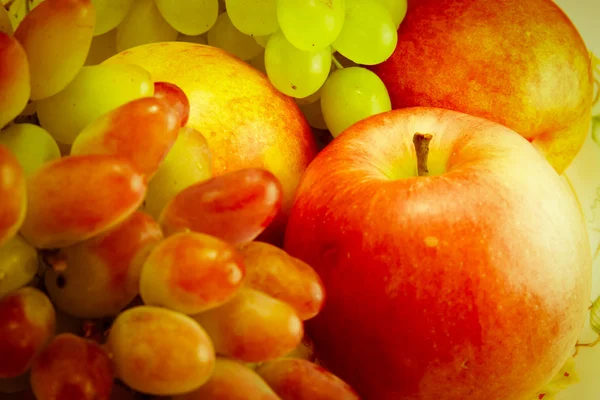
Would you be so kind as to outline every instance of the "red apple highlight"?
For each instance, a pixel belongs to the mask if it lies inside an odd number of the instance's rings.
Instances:
[[[589,128],[593,90],[591,59],[582,38],[570,20],[552,0],[409,0],[407,13],[398,31],[398,43],[394,53],[387,61],[373,68],[388,88],[393,108],[424,106],[446,108],[482,117],[505,125],[530,140],[560,174],[570,165],[583,144]]]
[[[539,387],[552,378],[572,352],[586,318],[591,292],[591,253],[582,213],[570,189],[546,160],[522,136],[495,122],[449,110],[415,107],[380,114],[357,123],[339,136],[314,159],[302,179],[288,224],[285,247],[289,253],[313,266],[322,278],[327,294],[324,310],[306,325],[323,363],[368,400],[531,400]],[[415,133],[430,134],[429,153],[419,172],[414,140]]]

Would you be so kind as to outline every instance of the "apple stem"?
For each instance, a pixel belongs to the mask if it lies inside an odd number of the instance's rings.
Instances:
[[[428,166],[429,144],[433,136],[431,134],[415,133],[413,137],[413,144],[415,148],[417,158],[417,162],[418,176],[428,176],[429,172],[428,170]]]

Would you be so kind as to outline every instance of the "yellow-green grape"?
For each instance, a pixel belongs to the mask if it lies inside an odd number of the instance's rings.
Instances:
[[[396,27],[388,10],[377,0],[346,0],[346,15],[342,29],[337,38],[332,45],[338,52],[347,58],[359,64],[374,65],[382,62],[391,56],[396,46],[398,38]]]
[[[46,163],[57,159],[61,157],[59,148],[53,137],[45,130],[39,126],[27,123],[14,124],[0,132],[0,144],[5,145],[13,154],[22,166],[26,176],[30,176]]]
[[[304,104],[298,104],[301,111],[305,117],[310,126],[317,129],[326,130],[327,126],[323,116],[322,108],[320,99],[318,99],[312,103]]]
[[[208,40],[207,35],[206,33],[199,35],[193,36],[185,35],[180,33],[177,38],[177,41],[194,43],[199,44],[207,45],[208,44]]]
[[[95,36],[92,41],[88,55],[84,65],[88,66],[91,65],[96,65],[101,63],[116,54],[117,54],[116,41],[116,28],[110,31],[101,35]]]
[[[94,31],[94,35],[101,35],[115,28],[123,21],[129,10],[134,0],[91,0],[96,10],[96,25]]]
[[[154,0],[135,0],[130,8],[128,13],[122,22],[117,28],[116,43],[117,51],[120,52],[133,47],[145,44],[158,42],[175,41],[178,34],[177,30],[170,25],[164,18],[158,9]]]
[[[406,15],[407,9],[407,0],[379,0],[381,4],[383,4],[386,8],[390,14],[395,25],[397,29],[401,23]]]
[[[266,35],[262,36],[254,36],[255,41],[262,47],[265,48],[271,35]]]
[[[278,5],[277,10],[279,25],[289,42],[299,49],[304,50],[319,50],[327,47],[333,43],[341,32],[345,16],[347,0],[278,0]],[[362,27],[358,27],[360,35]],[[371,17],[368,14],[366,18]]]
[[[149,182],[147,188],[146,197],[143,209],[157,220],[165,205],[178,193],[185,188],[195,183],[211,178],[213,174],[212,169],[212,157],[206,140],[200,132],[190,127],[185,127],[180,130],[175,143]]]
[[[264,51],[259,54],[248,61],[251,66],[263,73],[266,74],[265,57],[265,53]]]
[[[228,14],[234,26],[239,30],[247,35],[260,36],[268,35],[273,33],[278,29],[277,6],[278,0],[226,0],[226,6]]]
[[[379,113],[391,110],[391,102],[386,87],[377,75],[368,69],[360,67],[351,67],[334,71],[327,80],[322,89],[321,98],[321,103],[323,115],[328,128],[334,137],[338,135],[351,125],[360,120]]]
[[[10,19],[8,11],[3,7],[0,7],[0,32],[3,32],[12,35],[14,30]]]
[[[288,41],[282,32],[278,31],[270,37],[265,52],[265,64],[268,77],[275,87],[283,93],[293,97],[300,98],[306,97],[316,92],[324,83],[330,71],[332,56],[329,48],[313,51],[301,51]]]
[[[216,22],[218,15],[218,0],[155,0],[157,7],[167,22],[180,33],[192,36],[199,35],[208,31]]]
[[[25,17],[16,30],[14,36],[22,45],[27,55],[29,61],[31,81],[31,100],[37,100],[49,97],[64,89],[75,76],[84,63],[91,44],[95,22],[95,11],[93,6],[89,1],[81,0],[45,0]]]
[[[219,15],[215,24],[208,33],[208,44],[212,46],[220,48],[244,60],[249,60],[260,53],[264,49],[257,44],[253,37],[240,32],[232,23],[227,13],[225,12]]]
[[[28,284],[34,277],[38,269],[38,261],[36,249],[25,241],[20,235],[16,235],[11,239],[0,247],[0,298],[11,292],[16,290]]]
[[[37,102],[37,111],[40,125],[49,131],[57,141],[71,145],[81,130],[98,117],[132,100],[153,95],[154,87],[151,76],[144,68],[131,64],[102,64],[98,65],[83,67],[72,83],[55,96]]]

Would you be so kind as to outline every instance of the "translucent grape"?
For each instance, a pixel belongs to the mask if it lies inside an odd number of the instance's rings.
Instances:
[[[346,0],[346,14],[342,30],[332,45],[339,53],[358,64],[373,65],[383,62],[390,57],[396,46],[398,38],[396,27],[389,12],[379,0]]]
[[[253,37],[240,32],[232,23],[227,13],[224,12],[219,15],[215,24],[208,32],[208,44],[212,46],[220,48],[244,60],[249,60],[258,54],[262,51],[262,47],[256,43]]]
[[[278,0],[277,13],[279,22],[281,29],[288,41],[301,50],[308,51],[321,50],[331,45],[340,33],[344,21],[346,9],[346,0]]]
[[[213,373],[208,381],[195,391],[185,394],[173,397],[172,400],[277,400],[281,400],[256,372],[243,364],[234,360],[221,357],[217,357]]]
[[[116,28],[104,34],[95,36],[94,36],[84,65],[88,66],[100,64],[101,63],[117,53],[116,42]]]
[[[271,35],[269,34],[270,35],[254,36],[255,41],[261,46],[261,47],[266,48],[268,41]]]
[[[166,82],[154,82],[154,97],[161,99],[167,102],[170,106],[176,110],[180,121],[180,126],[184,126],[187,124],[189,117],[190,105],[189,100],[181,88],[174,84]]]
[[[262,232],[275,217],[281,208],[282,190],[281,185],[275,176],[267,170],[257,169],[243,169],[215,177],[209,180],[192,185],[179,192],[167,205],[162,212],[159,221],[166,235],[170,235],[178,231],[189,229],[196,232],[208,234],[217,237],[234,245],[238,245],[252,241]]]
[[[268,35],[274,32],[278,29],[277,9],[277,4],[279,0],[226,0],[226,4],[227,12],[232,23],[238,30],[247,35],[258,36]]]
[[[112,110],[130,101],[153,94],[153,84],[150,74],[141,67],[133,64],[103,64],[101,65],[83,67],[70,84],[63,90],[57,94],[37,102],[37,111],[40,125],[49,131],[56,140],[63,143],[72,144],[79,133],[94,120]]]
[[[298,104],[299,107],[306,119],[310,126],[314,128],[323,130],[328,129],[323,115],[322,107],[320,98],[312,103],[306,104]]]
[[[155,0],[157,7],[167,22],[180,33],[193,36],[202,34],[209,31],[216,21],[218,16],[218,0],[180,0],[176,1],[170,0]]]
[[[94,31],[95,36],[104,34],[118,26],[123,21],[129,10],[134,0],[91,0],[96,10],[96,23]]]
[[[131,302],[139,292],[139,282],[142,265],[150,251],[163,237],[159,226],[150,216],[138,211],[122,223],[110,231],[74,245],[60,250],[57,257],[63,264],[63,268],[48,268],[45,275],[45,285],[52,301],[59,309],[71,315],[82,318],[98,318],[116,315]]]
[[[192,36],[181,34],[178,35],[177,40],[178,41],[194,43],[206,45],[208,44],[208,40],[207,33],[204,33],[204,34]]]
[[[278,360],[270,361],[259,366],[256,371],[279,396],[283,400],[311,399],[312,400],[359,400],[360,398],[356,392],[347,384],[339,378],[323,368],[307,360],[299,359],[284,358]]]
[[[71,155],[95,154],[107,154],[119,156],[129,161],[135,169],[150,177],[155,173],[159,165],[175,142],[180,128],[180,119],[176,109],[172,108],[166,101],[153,97],[144,97],[125,104],[98,118],[85,128],[77,137],[73,143],[71,150]],[[145,147],[140,152],[140,143]]]
[[[30,367],[33,360],[54,334],[55,328],[55,314],[52,304],[45,294],[37,289],[30,287],[25,287],[0,298],[0,349],[0,378],[7,378],[16,377],[26,372]]]
[[[125,311],[116,318],[110,330],[107,343],[113,356],[118,378],[130,387],[143,393],[159,395],[174,395],[193,391],[209,379],[214,368],[215,352],[210,339],[202,327],[190,317],[167,309],[150,306],[138,306]]]
[[[21,237],[21,236],[17,235],[11,239],[0,247],[0,298],[11,292],[16,290],[24,286],[30,282],[38,271],[38,261],[36,249],[28,243]]]
[[[27,56],[20,43],[13,37],[0,31],[0,129],[20,114],[26,107],[31,92],[29,66]]]
[[[64,333],[56,336],[34,361],[31,370],[31,385],[37,400],[74,399],[85,400],[108,399],[112,390],[114,377],[114,369],[108,354],[98,343],[68,333]]]
[[[384,5],[390,14],[395,25],[397,29],[398,28],[406,15],[407,9],[407,0],[379,0],[380,3]]]
[[[54,138],[45,130],[39,126],[27,123],[21,124],[14,124],[8,127],[0,133],[0,143],[8,148],[17,159],[22,167],[26,176],[30,176],[40,168],[43,164],[60,158],[60,150]]]
[[[22,236],[37,248],[56,248],[65,247],[87,239],[110,229],[127,219],[142,203],[145,192],[145,183],[142,175],[135,171],[129,163],[119,157],[104,155],[85,155],[83,156],[68,156],[44,165],[28,181],[27,190],[28,198],[26,218],[21,228]]]
[[[173,146],[149,182],[143,209],[157,219],[165,205],[178,193],[185,188],[199,182],[203,181],[212,177],[212,156],[205,138],[200,132],[190,127],[186,127],[181,129]]]
[[[91,44],[95,22],[95,10],[90,0],[45,0],[25,17],[16,30],[14,35],[23,46],[29,61],[31,80],[31,100],[39,100],[54,95],[66,87],[75,76],[84,63]]]
[[[24,220],[27,208],[27,204],[26,181],[24,172],[16,157],[3,145],[0,144],[0,247],[13,237],[20,228]]]
[[[391,102],[386,87],[378,76],[371,71],[361,67],[351,67],[334,71],[328,79],[322,89],[321,104],[323,115],[328,128],[334,137],[338,135],[351,125],[360,120],[379,113],[391,110]]]
[[[320,50],[310,51],[303,51],[298,49],[288,41],[280,30],[271,36],[268,42],[265,52],[265,64],[268,77],[275,87],[287,95],[298,98],[306,97],[316,92],[323,84],[329,74],[332,60],[330,48],[325,48]]]
[[[186,314],[196,314],[218,306],[229,300],[242,285],[245,271],[241,256],[234,247],[225,242],[211,236],[192,232],[185,232],[171,236],[163,241],[153,249],[143,266],[139,283],[141,296],[145,304],[165,307]]]
[[[261,291],[294,307],[300,319],[306,320],[316,316],[323,306],[325,295],[323,285],[317,273],[308,265],[302,261],[289,255],[283,250],[273,245],[262,242],[254,241],[239,247],[247,271],[244,286]]]
[[[261,362],[281,357],[293,350],[301,341],[304,333],[302,322],[290,305],[256,290],[244,288],[239,290],[233,299],[221,306],[194,316],[194,319],[202,325],[211,338],[218,353],[247,362]]]
[[[163,17],[156,5],[154,0],[134,0],[127,15],[117,28],[116,41],[116,45],[118,52],[137,46],[150,43],[172,41],[176,40],[178,33]]]
[[[5,33],[8,35],[12,35],[13,33],[13,27],[10,19],[9,14],[5,7],[0,7],[0,32]]]

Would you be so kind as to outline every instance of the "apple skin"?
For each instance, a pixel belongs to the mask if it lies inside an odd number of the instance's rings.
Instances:
[[[394,108],[421,106],[446,108],[485,118],[503,124],[531,141],[560,174],[564,172],[581,148],[588,133],[593,92],[593,79],[590,56],[583,40],[572,22],[552,0],[409,0],[407,13],[398,31],[398,44],[393,54],[388,60],[372,69],[386,85]]]
[[[531,400],[540,386],[551,379],[571,353],[586,319],[591,293],[591,252],[582,212],[570,188],[548,163],[523,137],[503,126],[484,119],[444,109],[414,107],[382,113],[355,124],[339,136],[315,158],[302,178],[287,226],[285,250],[316,268],[328,293],[322,312],[306,324],[323,364],[355,388],[365,400]],[[433,134],[429,156],[430,177],[416,177],[416,157],[411,138],[416,132]]]
[[[282,210],[261,239],[276,243],[282,240],[286,222],[301,175],[317,153],[317,148],[311,129],[293,99],[282,94],[273,87],[266,76],[245,62],[220,49],[204,45],[184,42],[163,42],[139,46],[122,52],[108,59],[105,63],[130,63],[139,65],[149,71],[154,81],[162,81],[175,84],[184,91],[190,101],[190,113],[187,125],[196,129],[206,138],[213,157],[213,174],[217,175],[244,168],[266,168],[280,180],[284,190]]]

